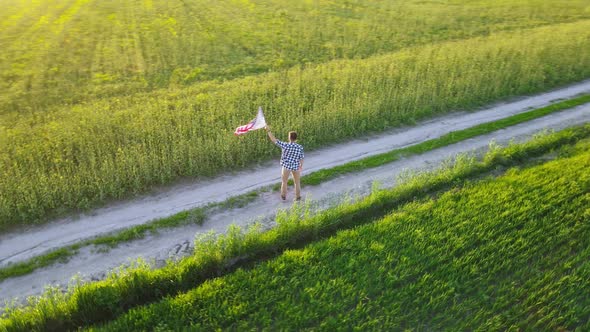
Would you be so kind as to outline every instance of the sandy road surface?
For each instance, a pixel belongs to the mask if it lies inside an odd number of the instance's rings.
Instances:
[[[5,234],[0,237],[0,266],[29,258],[47,251],[107,232],[131,226],[176,213],[180,211],[247,192],[279,181],[279,174],[276,162],[257,169],[224,176],[208,181],[174,187],[156,194],[98,209],[87,215],[64,219],[18,234]],[[101,279],[105,272],[138,257],[159,261],[189,252],[195,235],[211,231],[222,232],[232,223],[244,225],[258,219],[270,226],[277,208],[285,208],[290,205],[279,201],[275,194],[265,193],[244,208],[225,211],[211,215],[203,226],[194,225],[163,231],[159,235],[123,244],[107,253],[93,252],[91,248],[84,249],[67,263],[55,265],[25,276],[0,281],[0,298],[5,300],[40,293],[46,284],[66,284],[74,274],[79,272],[87,279]],[[422,123],[416,127],[399,129],[385,134],[312,152],[306,153],[306,172],[334,166],[353,160],[414,144],[458,130],[498,119],[546,105],[555,100],[569,98],[578,94],[590,91],[590,80],[569,87],[508,103],[498,104],[490,108],[472,113],[456,113]],[[343,193],[368,194],[373,181],[378,181],[386,187],[393,186],[398,175],[408,169],[426,169],[434,167],[457,153],[485,148],[491,139],[501,142],[529,137],[540,130],[548,128],[559,129],[580,123],[590,122],[590,105],[585,105],[569,110],[560,112],[532,121],[389,164],[381,167],[341,177],[317,186],[304,188],[304,194],[326,206],[338,201]]]

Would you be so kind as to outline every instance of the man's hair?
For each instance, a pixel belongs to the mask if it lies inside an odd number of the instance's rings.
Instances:
[[[290,131],[288,134],[288,136],[289,140],[293,141],[297,140],[297,133],[294,131]]]

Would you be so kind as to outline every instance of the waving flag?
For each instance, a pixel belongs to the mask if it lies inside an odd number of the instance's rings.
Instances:
[[[236,128],[235,132],[233,133],[236,135],[241,135],[253,130],[264,128],[266,126],[266,122],[262,111],[262,107],[259,107],[257,115],[252,121],[245,125]]]

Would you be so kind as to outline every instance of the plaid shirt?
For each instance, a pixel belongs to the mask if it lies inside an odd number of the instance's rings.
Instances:
[[[275,144],[282,149],[282,154],[280,164],[284,167],[288,169],[293,171],[297,171],[299,167],[300,160],[304,158],[304,154],[302,146],[296,143],[288,143],[277,140]]]

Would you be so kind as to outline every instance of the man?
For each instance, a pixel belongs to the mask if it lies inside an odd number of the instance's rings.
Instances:
[[[266,125],[265,130],[267,131],[269,139],[276,145],[282,149],[282,154],[280,162],[282,168],[281,177],[282,181],[281,188],[281,199],[286,201],[287,187],[289,176],[291,174],[293,178],[295,189],[295,200],[299,201],[301,198],[300,178],[303,167],[303,162],[304,156],[303,147],[297,143],[297,133],[293,131],[289,132],[288,136],[289,142],[287,143],[277,140],[270,130],[271,129]]]

